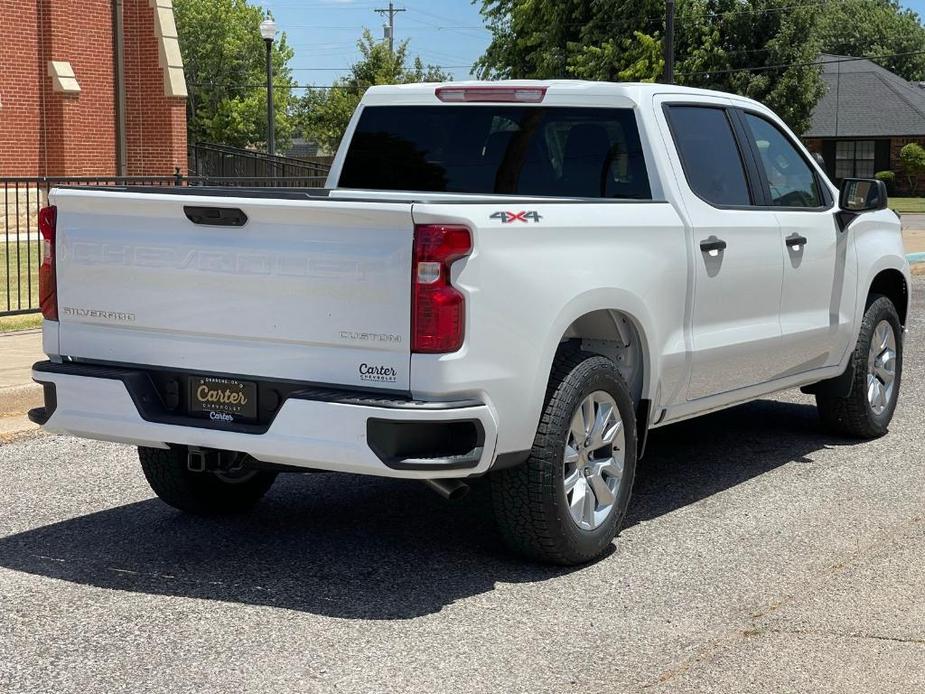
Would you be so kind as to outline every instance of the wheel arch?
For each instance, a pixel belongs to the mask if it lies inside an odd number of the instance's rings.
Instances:
[[[865,308],[870,302],[870,297],[875,294],[885,296],[891,300],[895,307],[899,316],[901,325],[905,326],[908,312],[909,296],[908,285],[905,277],[900,270],[893,268],[887,268],[879,271],[871,280],[865,300]]]
[[[638,404],[643,395],[648,361],[644,335],[637,321],[630,313],[616,309],[597,309],[583,314],[572,321],[561,337],[557,353],[572,346],[578,347],[584,351],[602,355],[611,359],[629,387],[634,403]]]
[[[644,303],[632,293],[621,290],[593,290],[575,298],[561,310],[551,327],[544,350],[543,367],[547,376],[545,386],[552,371],[553,362],[561,350],[578,345],[587,351],[613,358],[629,384],[635,400],[652,398],[652,393],[658,378],[656,362],[653,355],[653,340],[654,328],[651,317]]]

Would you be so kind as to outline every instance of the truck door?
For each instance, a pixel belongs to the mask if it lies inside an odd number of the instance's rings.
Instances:
[[[781,306],[782,355],[786,361],[784,375],[837,364],[848,348],[853,335],[853,319],[856,302],[856,257],[849,247],[853,235],[839,230],[833,214],[834,198],[821,176],[802,151],[780,126],[762,114],[744,110],[739,112],[754,157],[759,164],[760,195],[766,198],[763,204],[774,209],[781,229],[780,243],[784,253]]]
[[[761,209],[754,198],[755,164],[746,156],[742,127],[728,103],[697,103],[668,102],[664,108],[675,151],[669,153],[676,170],[681,197],[690,222],[694,270],[691,327],[691,375],[687,400],[724,393],[770,380],[782,369],[780,311],[784,255],[778,219],[773,210]]]

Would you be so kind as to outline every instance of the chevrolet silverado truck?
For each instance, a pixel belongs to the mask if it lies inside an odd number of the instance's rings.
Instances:
[[[838,190],[782,120],[760,103],[731,94],[661,85],[549,81],[374,86],[364,96],[339,147],[325,189],[131,188],[57,188],[41,216],[43,259],[40,274],[46,360],[33,366],[46,403],[30,415],[49,431],[137,445],[144,474],[157,496],[182,511],[198,514],[237,513],[257,503],[281,472],[330,471],[420,480],[450,499],[467,490],[467,480],[487,475],[500,531],[512,548],[535,560],[573,565],[602,557],[621,527],[648,430],[797,387],[815,395],[822,425],[853,438],[884,435],[898,401],[910,279],[897,216],[886,207],[886,191],[879,181],[847,178]]]

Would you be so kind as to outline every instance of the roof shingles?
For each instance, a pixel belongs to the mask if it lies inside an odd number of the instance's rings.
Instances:
[[[813,113],[811,124],[804,137],[883,137],[917,135],[925,135],[925,90],[866,59],[858,59],[838,62],[844,56],[822,55],[820,59],[826,91]]]

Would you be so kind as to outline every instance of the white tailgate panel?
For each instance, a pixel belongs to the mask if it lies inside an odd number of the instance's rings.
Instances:
[[[57,243],[61,354],[79,358],[344,385],[409,389],[410,276],[413,229],[409,203],[273,199],[58,190],[51,201],[59,206]],[[186,218],[185,205],[243,209],[249,221],[242,227],[196,225]]]

